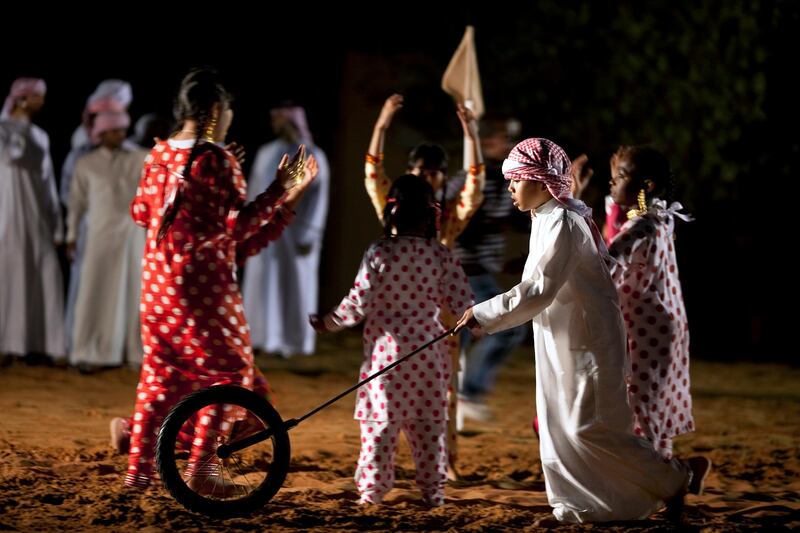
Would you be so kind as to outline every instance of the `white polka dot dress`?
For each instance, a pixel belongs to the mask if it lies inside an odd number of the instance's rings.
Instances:
[[[647,438],[665,458],[672,457],[672,438],[694,430],[689,371],[689,330],[680,284],[673,240],[674,220],[668,211],[655,205],[644,215],[626,222],[611,243],[609,250],[613,260],[610,266],[612,277],[618,289],[621,309],[627,329],[630,359],[629,400],[634,413],[636,434]]]
[[[371,245],[365,254],[353,287],[349,294],[329,316],[338,328],[352,326],[364,321],[364,359],[359,374],[362,380],[446,331],[440,316],[440,308],[447,308],[454,316],[460,316],[473,304],[473,295],[460,263],[447,248],[432,239],[401,236],[381,239]],[[402,428],[411,442],[428,443],[416,455],[419,485],[426,500],[435,505],[440,504],[446,474],[447,452],[445,422],[448,418],[447,390],[452,370],[447,339],[435,344],[358,390],[354,417],[361,422],[362,446],[356,480],[364,502],[378,502],[391,487],[393,476],[394,441],[382,444],[375,451],[375,431],[384,435],[391,440]],[[377,481],[373,474],[382,471]],[[382,446],[386,446],[385,453],[379,452]]]

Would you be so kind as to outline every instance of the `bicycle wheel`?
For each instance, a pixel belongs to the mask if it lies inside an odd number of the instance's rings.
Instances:
[[[263,398],[249,390],[235,386],[215,386],[191,394],[182,399],[165,418],[159,433],[156,449],[156,464],[164,486],[176,500],[189,510],[214,517],[227,517],[248,515],[268,502],[280,488],[285,478],[290,463],[290,443],[284,423],[277,411]],[[231,453],[229,447],[242,443],[247,438],[247,446]]]

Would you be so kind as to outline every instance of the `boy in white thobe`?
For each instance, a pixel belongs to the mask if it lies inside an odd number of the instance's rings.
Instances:
[[[536,138],[518,143],[503,165],[504,176],[511,181],[509,188],[518,210],[533,212],[529,255],[520,285],[466,311],[458,326],[482,329],[490,334],[532,321],[536,364],[537,409],[540,437],[540,452],[548,498],[556,519],[565,522],[583,522],[644,519],[667,504],[678,515],[685,492],[699,493],[711,465],[707,458],[664,461],[648,442],[634,435],[626,388],[626,338],[615,288],[602,258],[606,251],[586,205],[570,197],[570,161],[562,149],[550,141]]]

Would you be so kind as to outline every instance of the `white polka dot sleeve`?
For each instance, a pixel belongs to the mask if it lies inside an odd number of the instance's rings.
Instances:
[[[333,311],[326,317],[326,321],[332,320],[337,330],[357,325],[372,311],[374,291],[373,287],[377,274],[374,263],[375,259],[374,255],[375,245],[369,248],[363,258],[353,286],[349,293]]]

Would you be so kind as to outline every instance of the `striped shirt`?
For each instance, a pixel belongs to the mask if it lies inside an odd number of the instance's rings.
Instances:
[[[489,273],[499,273],[503,269],[506,242],[505,231],[512,226],[529,224],[529,217],[517,217],[511,197],[507,190],[508,185],[502,174],[500,165],[487,162],[486,171],[486,181],[484,189],[484,201],[456,241],[455,255],[459,258],[467,275],[474,276]],[[464,184],[465,174],[463,170],[447,181],[447,199],[456,196]]]

